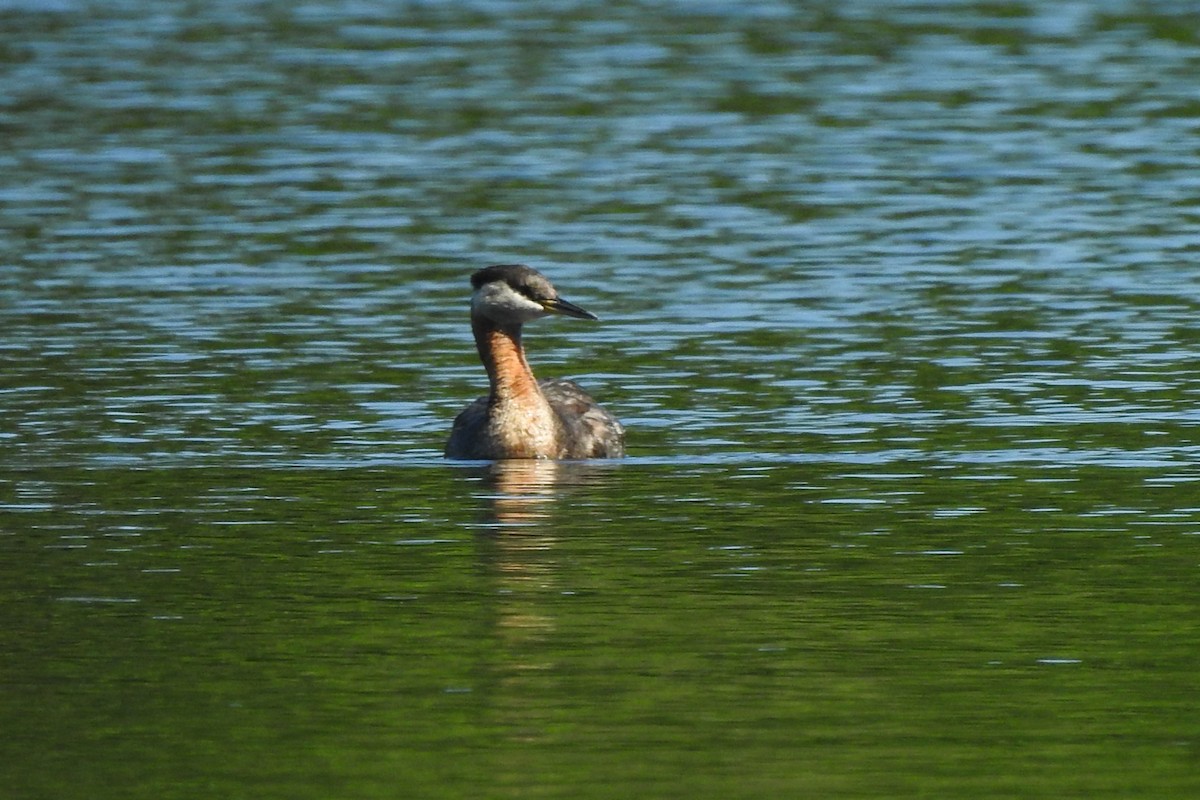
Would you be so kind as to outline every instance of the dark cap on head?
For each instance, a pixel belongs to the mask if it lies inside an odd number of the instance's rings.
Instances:
[[[525,285],[536,279],[548,282],[542,274],[533,268],[520,264],[500,264],[486,267],[478,270],[471,277],[471,283],[473,288],[477,289],[486,284],[497,281],[504,281],[515,287]]]

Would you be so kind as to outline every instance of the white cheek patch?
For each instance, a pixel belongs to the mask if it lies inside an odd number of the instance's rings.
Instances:
[[[482,315],[498,322],[517,322],[524,323],[543,316],[547,313],[541,305],[517,292],[503,282],[494,282],[483,285],[472,296],[472,309],[474,313]]]

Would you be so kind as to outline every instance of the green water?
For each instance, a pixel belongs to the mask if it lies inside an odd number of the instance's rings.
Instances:
[[[1196,366],[1200,293],[1195,21],[1170,3],[609,3],[84,3],[0,3],[0,775],[4,798],[760,798],[764,797],[1189,798],[1199,794],[1200,373]],[[602,321],[545,320],[525,335],[538,375],[575,377],[627,425],[630,458],[592,464],[452,464],[439,457],[453,415],[485,388],[465,316],[471,269],[511,260],[533,263]]]
[[[487,470],[442,466],[329,470],[101,469],[23,475],[16,487],[55,487],[57,494],[10,508],[3,547],[8,565],[2,606],[6,661],[4,762],[12,796],[275,797],[642,796],[1185,796],[1196,787],[1196,508],[1180,508],[1178,486],[1153,483],[1158,472],[1107,468],[921,476],[922,463],[868,472],[836,465],[666,466],[631,463],[591,468],[515,465]]]

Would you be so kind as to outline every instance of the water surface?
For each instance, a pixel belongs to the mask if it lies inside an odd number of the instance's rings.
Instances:
[[[1169,3],[608,3],[62,3],[0,3],[0,662],[5,778],[15,798],[90,797],[1185,797],[1200,789],[1195,693],[1200,515],[1197,462],[1200,116],[1193,90],[1200,40],[1187,6]],[[453,415],[485,387],[464,314],[471,269],[508,260],[534,264],[603,321],[545,320],[526,334],[538,373],[575,377],[627,424],[630,458],[599,464],[448,464],[439,455]]]

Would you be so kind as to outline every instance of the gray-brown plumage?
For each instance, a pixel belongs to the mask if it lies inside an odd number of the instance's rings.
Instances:
[[[542,274],[525,265],[494,265],[472,274],[471,322],[477,349],[489,376],[490,394],[475,401],[456,417],[445,451],[445,457],[459,459],[541,458],[558,459],[615,458],[624,456],[624,428],[573,381],[558,379],[537,382],[525,358],[520,336],[523,324],[551,313],[594,320],[598,317],[565,300]]]

